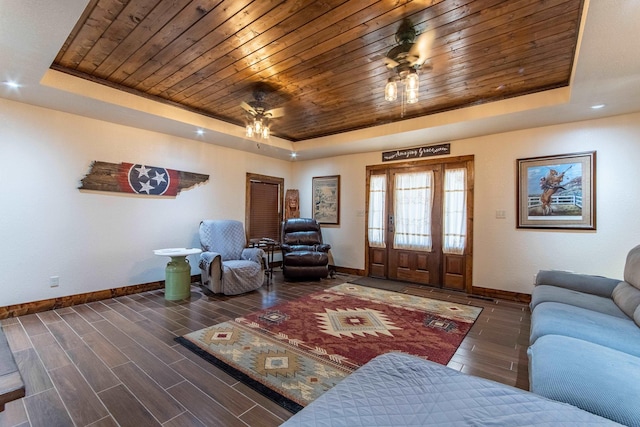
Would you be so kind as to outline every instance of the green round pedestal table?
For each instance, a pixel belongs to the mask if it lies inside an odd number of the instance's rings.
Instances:
[[[172,259],[167,265],[165,271],[165,299],[172,301],[186,299],[190,297],[191,271],[191,267],[186,257],[190,255],[199,254],[203,251],[199,249],[191,248],[169,248],[154,250],[154,254],[160,256],[167,256]]]

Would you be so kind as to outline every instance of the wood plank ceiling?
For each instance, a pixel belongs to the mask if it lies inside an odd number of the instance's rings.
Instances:
[[[54,61],[51,68],[144,96],[178,105],[205,115],[240,125],[246,124],[246,114],[239,104],[253,100],[256,84],[269,89],[265,100],[269,108],[283,107],[286,115],[272,121],[272,134],[295,142],[569,85],[584,0],[386,0],[380,1],[306,0],[91,0],[83,14]],[[410,18],[418,33],[435,29],[436,37],[431,48],[429,62],[434,68],[420,71],[420,100],[415,104],[385,101],[383,91],[386,81],[394,72],[385,67],[382,59],[396,43],[395,34],[403,18]]]

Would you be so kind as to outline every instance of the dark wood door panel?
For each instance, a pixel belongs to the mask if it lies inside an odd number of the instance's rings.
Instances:
[[[387,256],[385,248],[370,248],[370,253],[369,257],[370,261],[370,269],[369,274],[371,277],[386,278],[387,276]]]
[[[390,277],[422,284],[428,284],[441,287],[440,273],[441,269],[440,260],[442,226],[442,173],[443,169],[441,164],[436,163],[427,165],[413,166],[390,170],[390,192],[388,212],[394,212],[394,217],[397,222],[393,204],[394,198],[393,194],[395,190],[394,186],[396,175],[410,173],[432,173],[431,191],[433,196],[426,203],[431,203],[431,230],[432,248],[430,252],[418,250],[398,249],[393,247],[395,229],[390,226],[388,239],[390,247],[389,252],[389,268],[388,272]]]
[[[416,283],[438,285],[439,283],[439,257],[432,253],[424,252],[397,250],[393,250],[389,263],[389,277],[393,279],[408,281]]]
[[[465,291],[465,256],[463,255],[444,254],[444,275],[443,286],[447,288]]]

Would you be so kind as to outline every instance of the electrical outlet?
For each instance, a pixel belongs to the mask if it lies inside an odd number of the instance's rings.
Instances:
[[[58,287],[59,285],[59,276],[51,276],[50,279],[50,287]]]

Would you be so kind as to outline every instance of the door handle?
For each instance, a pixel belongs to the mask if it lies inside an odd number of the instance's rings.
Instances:
[[[390,232],[394,232],[394,219],[392,215],[390,215],[389,218],[389,230]]]

